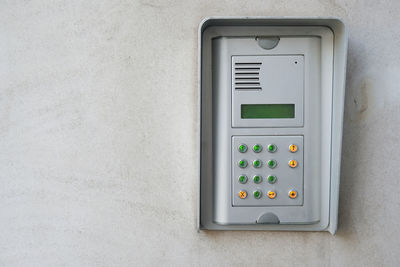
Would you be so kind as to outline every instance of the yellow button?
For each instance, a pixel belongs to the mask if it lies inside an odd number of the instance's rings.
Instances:
[[[276,192],[272,191],[269,191],[268,194],[267,194],[270,199],[274,199],[276,196]]]
[[[297,197],[297,192],[295,190],[291,190],[290,192],[289,190],[289,196],[292,200],[293,199]]]
[[[241,199],[245,199],[247,196],[247,192],[243,190],[238,193],[238,194]]]
[[[292,143],[289,147],[290,152],[294,153],[294,151],[295,153],[298,149],[297,145],[293,144]]]
[[[295,168],[297,165],[297,161],[295,160],[291,160],[289,161],[289,165],[291,168]]]

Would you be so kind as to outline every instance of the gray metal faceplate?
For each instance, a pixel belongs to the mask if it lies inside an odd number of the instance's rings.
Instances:
[[[279,43],[274,49],[266,50],[260,47],[254,37],[243,38],[227,37],[213,39],[213,106],[214,114],[213,129],[214,151],[214,222],[224,225],[228,224],[256,224],[257,219],[264,214],[268,213],[273,215],[281,224],[310,224],[320,221],[321,203],[321,170],[322,161],[329,162],[329,157],[321,158],[321,114],[326,115],[325,119],[330,120],[330,105],[321,107],[321,53],[321,39],[317,37],[292,37],[281,37]],[[268,141],[266,136],[271,136],[272,140],[283,146],[284,141],[281,136],[296,136],[301,136],[302,140],[301,144],[304,151],[304,157],[301,161],[301,166],[295,172],[294,177],[290,184],[291,170],[282,168],[286,157],[283,153],[279,154],[278,163],[279,176],[287,177],[282,183],[277,200],[282,205],[267,205],[268,199],[254,199],[253,192],[257,187],[265,196],[267,188],[253,185],[248,190],[248,198],[239,201],[237,197],[239,188],[235,179],[240,174],[237,165],[237,155],[235,151],[236,138],[252,143],[251,139],[258,138],[263,145]],[[295,103],[296,115],[294,119],[240,119],[240,104],[267,103]],[[264,65],[260,70],[261,89],[257,90],[236,89],[232,76],[232,63],[248,61],[257,59]],[[298,198],[294,199],[282,198],[285,190],[290,190],[290,186],[295,187],[299,193]],[[266,164],[267,156],[259,158]],[[329,193],[329,188],[324,188],[324,194]],[[261,136],[259,137],[240,137],[238,136]],[[329,143],[324,145],[330,150]],[[267,173],[259,172],[264,177]],[[252,162],[253,157],[247,159]],[[252,172],[248,176],[256,174]],[[233,136],[233,147],[231,142]]]
[[[298,127],[303,126],[304,79],[304,55],[270,55],[268,56],[232,56],[232,127],[286,127],[284,126]],[[241,119],[240,108],[241,104],[295,104],[295,118],[291,119],[258,119],[254,120],[245,119]],[[240,47],[249,44],[249,40],[239,38],[230,40],[229,45],[234,49],[240,50]],[[259,85],[251,87],[251,82],[253,77],[258,77]]]

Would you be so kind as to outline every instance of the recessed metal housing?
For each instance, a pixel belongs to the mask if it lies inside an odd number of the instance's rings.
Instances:
[[[334,234],[337,228],[342,128],[346,70],[347,36],[343,22],[336,18],[213,17],[203,20],[199,28],[199,78],[200,134],[199,139],[200,171],[198,228],[212,230],[271,230],[328,231]],[[266,178],[256,182],[249,178],[245,184],[238,179],[242,175],[249,177],[259,176]],[[273,183],[269,183],[267,178],[270,174],[277,178]],[[267,148],[270,144],[276,146],[273,152]],[[261,145],[260,150],[254,151],[253,145]],[[242,160],[250,163],[245,166],[240,164]],[[244,145],[250,149],[240,149]]]

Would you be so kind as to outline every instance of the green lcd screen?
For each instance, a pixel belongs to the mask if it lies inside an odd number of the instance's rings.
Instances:
[[[295,104],[241,104],[241,119],[274,119],[295,118]]]

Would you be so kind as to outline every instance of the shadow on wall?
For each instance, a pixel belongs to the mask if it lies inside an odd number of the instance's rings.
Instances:
[[[347,64],[347,70],[346,89],[343,127],[341,169],[339,209],[338,236],[347,237],[356,233],[356,215],[363,211],[357,210],[356,202],[361,200],[358,196],[363,193],[357,194],[360,190],[357,186],[356,180],[360,175],[360,170],[363,163],[359,160],[361,153],[366,153],[362,145],[366,138],[364,129],[360,126],[365,118],[365,112],[368,108],[368,103],[367,92],[368,82],[364,79],[360,79],[360,75],[362,67],[361,63],[358,59],[356,45],[349,40]]]

